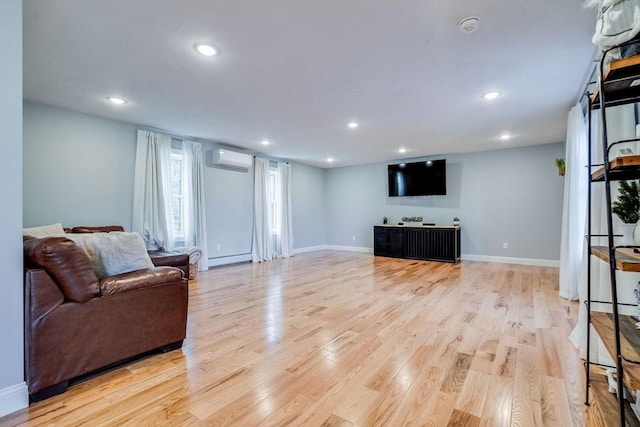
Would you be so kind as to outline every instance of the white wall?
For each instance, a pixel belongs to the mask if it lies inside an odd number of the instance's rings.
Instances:
[[[300,164],[292,164],[292,200],[294,245],[296,249],[312,248],[326,243],[325,199],[326,195],[325,182],[326,170]]]
[[[117,224],[131,230],[134,161],[137,126],[39,104],[24,102],[24,223],[26,227],[61,222],[64,226]],[[205,167],[206,213],[210,266],[246,260],[251,251],[253,219],[253,173]],[[325,244],[323,203],[324,193],[324,170],[315,167],[292,164],[293,185],[294,249]],[[212,142],[202,141],[206,159],[210,150],[220,146]]]
[[[247,261],[250,257],[252,244],[253,216],[253,170],[243,172],[211,167],[205,167],[206,214],[209,257],[213,264],[219,265],[231,262]],[[205,156],[208,160],[212,151],[216,146],[212,144],[206,144],[203,148],[205,152]]]
[[[136,126],[52,107],[26,102],[24,108],[24,225],[28,227],[60,222],[65,226],[84,225],[121,225],[130,231],[132,216],[133,186],[136,134]]]
[[[564,180],[557,173],[554,163],[555,157],[564,157],[564,144],[554,144],[476,153],[443,155],[431,157],[447,159],[447,196],[391,198],[387,196],[387,163],[332,169],[327,172],[327,244],[340,246],[372,247],[372,225],[381,223],[385,215],[392,224],[400,221],[402,216],[423,216],[424,222],[434,222],[438,224],[451,224],[454,216],[460,217],[462,228],[462,252],[469,259],[479,256],[545,260],[558,261],[559,255],[562,202]],[[507,242],[509,247],[504,250],[502,242]]]
[[[2,282],[0,286],[0,343],[2,343],[0,354],[0,416],[7,414],[27,406],[28,398],[23,373],[23,293],[22,240],[21,236],[22,218],[22,29],[22,0],[2,0],[0,4],[0,95],[0,130],[0,157],[2,164],[0,171],[0,198],[2,205],[0,212],[0,270],[2,274]]]

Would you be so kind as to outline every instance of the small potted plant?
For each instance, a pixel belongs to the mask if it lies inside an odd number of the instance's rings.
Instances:
[[[453,225],[455,226],[459,226],[460,222],[458,221],[460,221],[459,216],[458,218],[457,216],[453,218]]]
[[[565,176],[566,168],[565,158],[556,158],[555,160],[555,164],[558,169],[558,175],[561,176]]]
[[[617,200],[612,203],[612,212],[617,215],[623,224],[622,229],[622,233],[624,237],[625,244],[633,244],[633,239],[635,224],[639,221],[640,203],[640,184],[636,181],[620,181],[618,188],[619,193]]]

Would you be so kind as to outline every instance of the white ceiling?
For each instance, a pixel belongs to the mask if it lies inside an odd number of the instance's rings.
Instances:
[[[584,9],[580,0],[185,0],[24,0],[24,99],[108,118],[161,129],[175,134],[225,143],[320,167],[342,166],[445,153],[477,151],[558,142],[565,140],[567,112],[576,101],[596,50],[591,43],[596,11]],[[193,49],[194,42],[211,41],[222,51],[219,57],[203,57]],[[480,30],[470,35],[459,32],[458,23],[468,15],[481,18]],[[500,90],[504,95],[491,103],[482,99],[480,94],[488,90]],[[120,95],[129,101],[119,108],[104,100],[108,95]],[[498,138],[504,131],[515,135],[508,143]],[[351,131],[345,124],[356,119],[360,127]],[[258,144],[265,137],[273,142],[268,148]],[[408,148],[407,154],[397,154],[400,146]],[[326,163],[327,156],[337,159],[333,164]]]

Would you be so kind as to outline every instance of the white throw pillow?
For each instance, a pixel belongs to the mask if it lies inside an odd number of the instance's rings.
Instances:
[[[23,236],[31,236],[37,238],[42,238],[52,236],[57,236],[61,235],[65,233],[64,229],[61,223],[51,224],[51,225],[35,227],[27,228],[23,228]]]
[[[132,271],[153,268],[154,266],[148,254],[144,243],[142,239],[137,233],[120,232],[104,233],[70,234],[65,236],[76,243],[86,253],[90,260],[94,271],[99,279],[110,276]]]

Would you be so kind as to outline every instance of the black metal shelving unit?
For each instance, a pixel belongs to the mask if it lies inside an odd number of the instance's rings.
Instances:
[[[613,49],[609,49],[604,54],[599,67],[599,77],[592,94],[585,90],[588,106],[588,158],[589,182],[587,220],[587,244],[589,256],[587,262],[587,351],[585,367],[586,389],[585,404],[590,405],[589,389],[592,388],[592,397],[600,412],[600,423],[613,426],[640,426],[640,422],[631,409],[630,402],[635,403],[636,391],[640,389],[640,332],[635,327],[636,320],[619,312],[619,307],[627,304],[620,302],[618,296],[618,273],[623,272],[640,272],[640,254],[633,251],[637,246],[616,245],[614,241],[611,184],[621,180],[631,180],[640,179],[640,154],[621,157],[612,156],[612,150],[624,143],[635,142],[639,139],[628,139],[609,142],[607,126],[607,108],[622,105],[640,102],[640,56],[616,60],[605,66],[605,59]],[[601,390],[608,382],[592,378],[592,368],[603,366],[590,360],[591,336],[592,325],[614,361],[617,378],[617,397]],[[592,281],[591,277],[592,263],[591,254],[608,263],[611,293],[611,301],[593,301],[592,296]],[[592,235],[592,186],[601,181],[605,185],[606,221],[606,234]],[[592,157],[592,121],[597,110],[600,114],[601,138],[603,157],[601,164],[594,164]],[[610,305],[612,313],[592,312],[593,303]],[[597,237],[606,237],[608,246],[594,246],[592,240]]]

